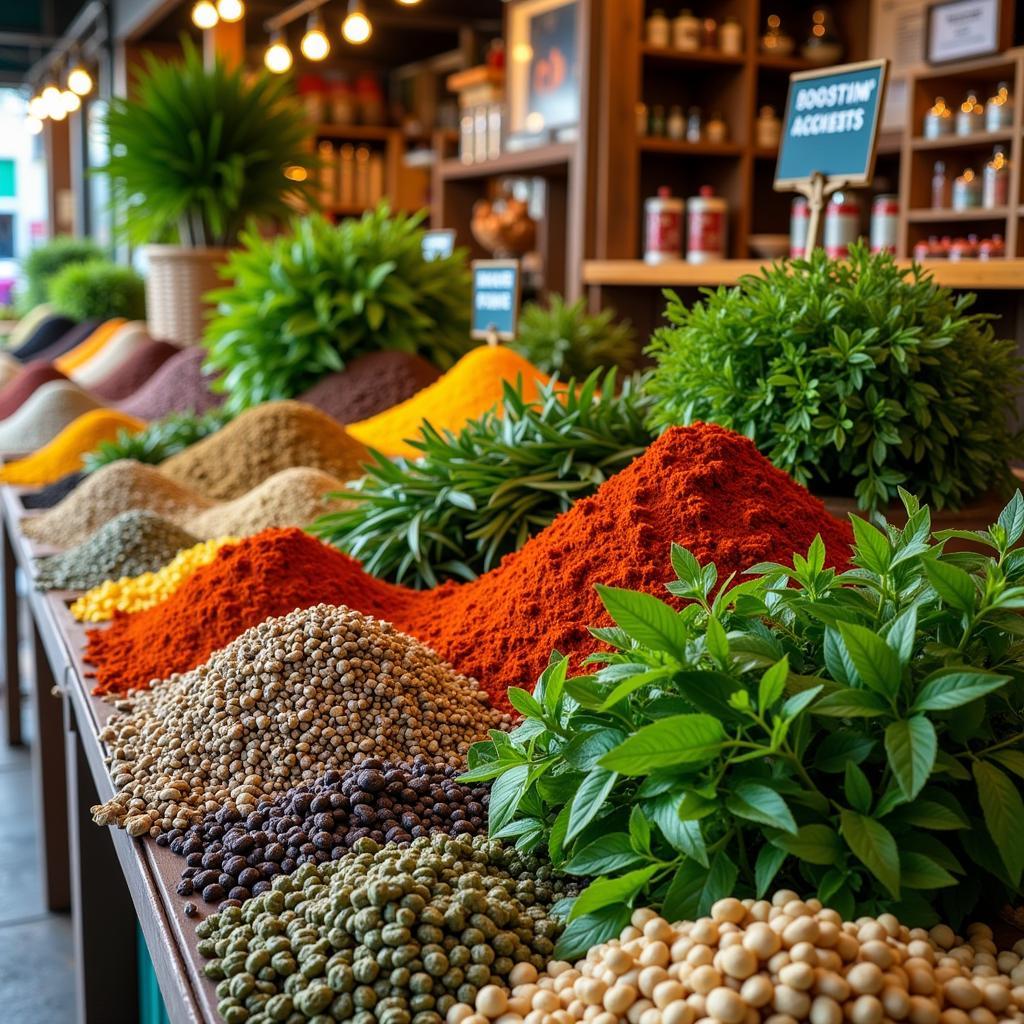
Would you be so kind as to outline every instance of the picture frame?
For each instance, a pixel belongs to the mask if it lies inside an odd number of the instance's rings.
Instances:
[[[582,108],[583,27],[584,21],[580,0],[506,0],[505,29],[508,56],[506,94],[508,109],[507,133],[511,135],[549,137],[554,133],[580,124]]]
[[[928,6],[926,16],[925,57],[928,65],[938,65],[991,55],[1003,49],[1006,36],[1006,12],[1002,0],[938,0]]]

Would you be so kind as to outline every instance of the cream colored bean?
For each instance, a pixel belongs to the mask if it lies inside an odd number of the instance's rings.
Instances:
[[[776,1011],[793,1016],[799,1020],[803,1020],[809,1012],[811,1004],[810,996],[804,991],[781,984],[775,987],[772,1005]]]
[[[687,993],[682,984],[670,979],[659,983],[654,987],[651,997],[656,1007],[662,1010],[670,1004],[683,1001]]]
[[[720,972],[709,964],[695,969],[689,979],[689,986],[695,992],[705,996],[713,989],[722,985],[722,977]]]
[[[743,945],[732,945],[720,954],[720,968],[723,973],[735,979],[743,980],[750,977],[758,970],[758,960],[756,955]]]
[[[852,1004],[848,1004],[847,1014],[852,1024],[880,1024],[885,1012],[880,1001],[875,995],[860,995]]]
[[[777,932],[762,922],[756,922],[747,928],[742,939],[743,946],[761,960],[767,960],[781,949],[781,939]]]
[[[745,980],[740,990],[740,996],[748,1006],[758,1009],[768,1004],[773,999],[774,988],[768,977],[763,974],[759,974]]]
[[[623,1016],[629,1008],[636,1000],[638,996],[638,990],[632,986],[619,983],[614,985],[605,992],[603,999],[603,1005],[605,1010],[618,1016]]]
[[[782,984],[802,991],[810,989],[815,980],[815,972],[813,967],[806,963],[790,963],[782,968],[779,972],[779,978]]]
[[[693,1008],[684,1001],[678,1001],[662,1009],[662,1024],[692,1024],[696,1019]]]
[[[872,995],[881,990],[883,982],[882,977],[882,972],[876,964],[870,963],[857,963],[849,968],[845,977],[854,993],[861,995],[867,994]]]
[[[927,997],[914,995],[910,997],[910,1007],[907,1018],[911,1024],[938,1024],[940,1008],[934,1000]]]
[[[810,1024],[842,1024],[843,1018],[843,1012],[838,1002],[826,996],[816,996],[812,1002],[809,1014]]]

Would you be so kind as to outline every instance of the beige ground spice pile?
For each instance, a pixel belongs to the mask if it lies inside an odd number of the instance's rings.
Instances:
[[[318,469],[345,481],[361,475],[361,466],[369,458],[366,448],[350,436],[343,427],[325,413],[297,401],[278,401],[264,404],[249,410],[216,433],[162,463],[160,469],[170,477],[208,497],[223,500],[238,498],[281,470],[300,466]]]

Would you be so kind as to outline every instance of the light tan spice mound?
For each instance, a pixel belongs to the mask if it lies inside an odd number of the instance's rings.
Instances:
[[[148,510],[177,525],[187,527],[187,522],[215,504],[173,481],[153,467],[130,460],[118,460],[91,474],[69,495],[54,507],[41,515],[23,520],[23,532],[34,540],[66,548],[80,543],[119,514],[132,510]]]
[[[342,606],[320,605],[263,621],[214,654],[205,664],[131,695],[99,736],[110,749],[110,774],[118,793],[111,801],[92,809],[96,823],[123,826],[132,836],[184,828],[224,804],[248,815],[263,796],[310,782],[329,769],[345,769],[371,756],[405,762],[421,754],[433,761],[461,765],[470,744],[485,737],[489,728],[509,728],[512,719],[494,709],[475,681],[461,675],[429,649],[385,623]]]
[[[227,535],[248,536],[270,527],[307,526],[321,513],[337,511],[347,506],[347,502],[338,499],[327,501],[326,494],[343,489],[346,483],[321,470],[304,467],[294,467],[275,474],[244,495],[203,512],[188,523],[190,531],[204,539]]]
[[[223,500],[239,497],[281,470],[300,466],[319,469],[341,480],[349,480],[361,475],[361,467],[368,459],[367,449],[347,433],[345,429],[328,415],[306,404],[294,401],[277,401],[258,406],[245,412],[219,431],[162,463],[160,467],[168,476],[208,497]]]

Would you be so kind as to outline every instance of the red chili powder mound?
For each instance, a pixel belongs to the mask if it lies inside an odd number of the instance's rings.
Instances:
[[[51,381],[68,379],[48,361],[37,360],[27,363],[23,369],[0,390],[0,419],[5,419],[13,414],[38,388]]]
[[[763,560],[789,563],[794,550],[803,552],[820,532],[831,563],[845,569],[852,539],[850,526],[831,517],[820,502],[767,461],[749,440],[715,425],[670,429],[628,467],[605,482],[592,497],[579,502],[492,571],[469,583],[447,583],[432,591],[415,591],[369,577],[354,561],[296,530],[270,530],[223,550],[211,565],[197,570],[171,598],[148,611],[116,617],[108,629],[90,632],[86,660],[96,665],[97,692],[119,692],[192,667],[266,617],[325,602],[344,604],[388,621],[434,648],[461,672],[476,677],[498,707],[508,708],[506,692],[510,684],[532,688],[553,649],[579,657],[598,647],[586,627],[609,622],[593,586],[597,582],[665,595],[664,586],[673,576],[668,558],[673,540],[692,551],[700,561],[716,561],[721,579]]]

